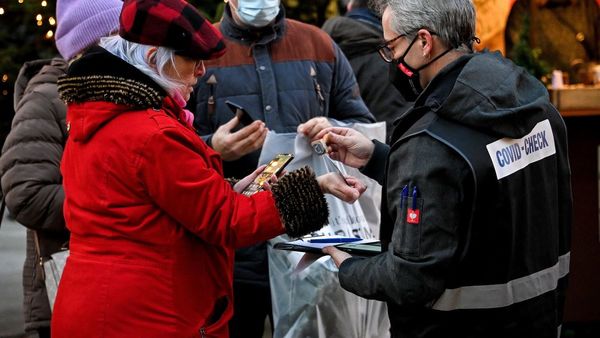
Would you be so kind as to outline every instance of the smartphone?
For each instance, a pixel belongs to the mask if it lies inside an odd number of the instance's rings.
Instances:
[[[279,175],[288,164],[293,160],[294,156],[291,154],[278,154],[269,162],[264,170],[255,178],[251,184],[242,191],[242,195],[250,196],[255,193],[259,191],[263,190],[262,185],[272,177],[272,175]]]
[[[225,102],[231,110],[238,118],[238,119],[242,125],[247,126],[253,123],[255,121],[254,120],[243,107],[239,105],[228,100]]]

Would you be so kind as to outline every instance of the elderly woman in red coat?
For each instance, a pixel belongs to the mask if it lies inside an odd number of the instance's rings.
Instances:
[[[357,199],[365,186],[350,178],[351,186],[345,186],[337,176],[316,177],[308,167],[281,177],[266,190],[248,197],[238,193],[258,174],[259,170],[232,187],[222,176],[221,158],[196,135],[188,112],[183,108],[198,77],[204,72],[202,60],[218,57],[225,52],[220,34],[189,5],[181,0],[125,0],[119,35],[107,38],[71,64],[67,76],[58,81],[61,97],[68,103],[67,124],[70,133],[62,162],[64,180],[66,224],[71,232],[71,251],[57,295],[52,323],[53,337],[228,337],[227,323],[232,314],[232,271],[234,250],[287,232],[291,236],[300,236],[320,228],[327,221],[327,206],[322,192],[329,192],[348,201]],[[265,128],[261,122],[255,122],[252,128]]]

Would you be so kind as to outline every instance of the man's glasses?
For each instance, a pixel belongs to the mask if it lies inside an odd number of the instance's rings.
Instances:
[[[407,34],[401,34],[396,37],[392,39],[383,42],[381,45],[377,46],[377,50],[379,54],[384,61],[388,63],[391,63],[394,59],[394,54],[393,50],[389,47],[389,44],[395,41],[400,38],[409,35]],[[432,36],[434,35],[438,35],[434,32],[429,30],[429,32]]]
[[[379,54],[384,61],[388,63],[392,62],[394,58],[393,51],[389,46],[389,44],[397,40],[402,37],[406,36],[408,34],[402,34],[394,38],[383,42],[381,45],[377,46],[377,50]]]

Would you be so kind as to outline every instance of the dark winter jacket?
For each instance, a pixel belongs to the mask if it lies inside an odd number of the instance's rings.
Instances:
[[[349,12],[346,17],[337,17],[327,20],[323,26],[323,30],[327,32],[340,47],[349,61],[358,83],[361,95],[371,112],[377,120],[386,122],[387,139],[389,140],[393,126],[393,121],[400,117],[412,104],[406,101],[389,80],[389,65],[379,56],[377,48],[383,41],[383,35],[380,25],[376,26],[372,20],[362,19],[367,15],[358,15],[357,10]]]
[[[485,53],[465,55],[444,68],[432,81],[410,111],[405,114],[395,128],[391,148],[378,143],[376,153],[364,170],[384,184],[381,235],[387,251],[371,259],[352,258],[341,264],[339,276],[342,287],[359,295],[387,302],[393,337],[555,337],[561,323],[569,264],[571,201],[570,176],[564,123],[556,109],[550,104],[545,86],[498,54]]]
[[[37,255],[33,231],[37,231],[42,256],[47,256],[59,250],[68,240],[62,208],[64,196],[59,166],[67,136],[65,121],[66,107],[58,96],[56,83],[58,78],[66,73],[67,65],[65,61],[59,58],[51,60],[40,60],[25,63],[20,72],[15,85],[15,114],[10,132],[5,141],[0,159],[0,168],[2,191],[6,199],[7,207],[19,223],[27,227],[27,251],[23,274],[25,331],[34,330],[41,327],[49,327],[51,314]]]
[[[298,126],[312,118],[322,116],[346,122],[371,122],[375,121],[360,97],[355,78],[347,61],[340,49],[323,31],[316,27],[285,18],[283,6],[274,25],[259,32],[242,29],[235,24],[227,7],[224,17],[218,26],[224,37],[228,52],[223,57],[205,62],[206,74],[200,78],[196,87],[195,103],[191,103],[196,115],[195,123],[198,131],[210,146],[212,133],[220,126],[232,119],[234,115],[224,102],[229,100],[244,107],[254,120],[262,120],[270,130],[280,133],[296,132]],[[266,246],[262,244],[236,252],[236,280],[268,286]],[[243,178],[256,169],[260,150],[234,161],[224,162],[225,177]]]

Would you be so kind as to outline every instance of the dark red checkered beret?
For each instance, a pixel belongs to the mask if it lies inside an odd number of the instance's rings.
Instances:
[[[147,45],[167,47],[173,49],[176,54],[193,58],[206,60],[216,58],[224,54],[225,47],[221,33],[192,6],[183,0],[125,0],[121,13],[119,35],[129,41]]]

